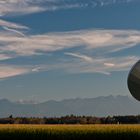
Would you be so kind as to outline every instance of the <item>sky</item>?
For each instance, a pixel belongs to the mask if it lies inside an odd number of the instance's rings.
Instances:
[[[31,100],[39,102],[50,100],[59,100],[71,98],[92,98],[100,96],[117,95],[126,95],[131,96],[127,87],[127,76],[132,66],[139,60],[140,44],[140,19],[139,15],[140,11],[140,0],[0,0],[0,98],[6,98],[12,101],[18,101]]]

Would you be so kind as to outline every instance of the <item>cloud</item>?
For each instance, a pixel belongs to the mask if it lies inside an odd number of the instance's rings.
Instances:
[[[0,54],[0,61],[3,60],[11,59],[12,57],[9,55],[4,54]]]
[[[0,31],[0,42],[1,42],[0,46],[0,50],[1,54],[5,54],[5,52],[12,53],[14,53],[16,57],[23,56],[40,55],[43,53],[58,51],[67,49],[72,48],[78,48],[82,51],[88,52],[93,52],[100,51],[101,54],[108,53],[116,52],[125,49],[136,46],[136,45],[140,44],[140,31],[132,30],[96,30],[92,29],[94,30],[73,31],[69,32],[51,33],[40,35],[29,35],[19,36],[16,31],[12,33],[2,31],[1,33]],[[83,56],[80,56],[77,54],[68,54],[77,57],[82,57],[85,59],[91,60],[90,59]]]
[[[25,37],[25,35],[20,31],[14,30],[16,29],[11,29],[7,27],[3,27],[3,29],[8,31],[13,32],[22,36]]]
[[[112,63],[104,63],[104,65],[110,67],[114,67],[116,65]]]
[[[0,79],[6,79],[12,77],[23,75],[32,73],[36,73],[42,71],[46,71],[48,70],[47,65],[36,66],[30,65],[20,65],[16,66],[18,65],[4,64],[0,64]]]
[[[85,61],[89,62],[93,62],[93,58],[85,55],[73,53],[70,53],[66,52],[65,55],[67,55],[79,58]]]
[[[26,26],[25,26],[18,24],[10,22],[3,20],[0,19],[0,28],[1,26],[0,32],[3,28],[3,30],[10,32],[8,33],[12,32],[16,34],[24,37],[25,36],[23,32],[24,30],[28,30],[30,29]]]
[[[28,27],[14,23],[3,20],[0,19],[0,26],[9,28],[18,29],[28,29]]]
[[[79,60],[80,59],[75,59],[75,61],[69,61],[69,60],[63,63],[55,64],[53,67],[53,69],[58,69],[62,71],[62,70],[69,73],[99,73],[107,75],[109,75],[113,72],[122,71],[128,71],[134,64],[135,63],[139,60],[139,57],[133,56],[123,56],[125,57],[120,57],[104,58],[94,58],[94,61],[91,63],[86,62],[88,61],[83,61],[83,59]]]
[[[19,58],[22,56],[26,57],[27,56],[34,56],[43,55],[51,52],[52,53],[58,51],[63,51],[65,56],[65,61],[64,59],[56,60],[51,64],[40,64],[36,66],[32,65],[27,68],[26,66],[16,67],[4,72],[3,68],[1,73],[2,73],[0,77],[8,77],[25,74],[36,72],[51,70],[59,70],[60,69],[66,72],[75,73],[100,73],[109,75],[112,71],[127,71],[139,58],[135,56],[113,57],[109,57],[108,54],[123,50],[131,47],[135,47],[136,45],[140,44],[140,31],[136,30],[94,30],[96,29],[85,30],[66,32],[60,32],[52,33],[37,35],[29,35],[24,34],[17,29],[26,29],[26,27],[19,25],[12,26],[12,24],[7,24],[3,26],[6,27],[5,30],[0,30],[0,61],[15,58]],[[92,56],[97,52],[101,52],[96,56]],[[73,50],[69,52],[69,49]],[[4,67],[5,69],[8,67]]]
[[[16,66],[10,65],[0,65],[0,79],[3,79],[16,76],[26,74],[30,72],[30,69]]]
[[[66,0],[62,1],[64,0],[58,0],[60,1],[56,0],[1,0],[0,3],[0,16],[4,16],[9,15],[7,16],[15,15],[19,15],[35,13],[39,12],[48,11],[53,11],[61,9],[64,9],[77,8],[85,6],[83,4],[78,2],[74,3],[73,2],[69,2]]]
[[[33,74],[44,71],[52,70],[51,65],[49,69],[49,65],[41,65],[43,64],[39,65],[23,65],[17,64],[19,65],[5,64],[0,64],[0,81],[2,78],[2,80],[13,77],[18,76],[30,74],[32,73]]]
[[[45,72],[47,70],[47,66],[43,67],[45,66],[37,66],[33,68],[32,67],[32,72],[39,72],[43,70],[45,67]]]
[[[121,0],[123,1],[117,0],[86,0],[88,1],[76,0],[73,1],[69,0],[1,0],[0,3],[0,16],[11,15],[16,15],[29,14],[38,12],[47,11],[52,11],[62,9],[79,8],[90,7],[103,6],[111,4],[123,3],[127,3],[133,1],[138,1],[136,0]]]
[[[14,15],[12,14],[16,15],[23,14],[27,14],[39,12],[46,10],[42,7],[34,4],[32,0],[2,0],[0,3],[0,14],[1,16],[10,15]]]
[[[140,58],[135,56],[113,57],[107,57],[109,53],[114,53],[140,44],[140,31],[134,30],[94,30],[96,29],[74,31],[68,32],[60,32],[44,34],[36,35],[23,33],[30,28],[23,25],[18,24],[10,22],[0,19],[0,62],[7,61],[5,60],[16,58],[23,56],[25,57],[28,56],[41,55],[49,52],[64,51],[65,59],[58,60],[57,62],[53,62],[53,64],[40,64],[36,66],[32,65],[29,66],[25,65],[18,66],[5,64],[3,65],[0,64],[0,79],[26,74],[33,73],[50,70],[58,70],[60,69],[66,72],[73,73],[100,73],[108,75],[115,71],[126,71]],[[80,8],[89,7],[104,6],[110,4],[116,4],[122,2],[130,2],[135,0],[122,0],[124,1],[116,0],[89,0],[85,1],[77,0],[73,1],[69,0],[0,0],[0,17],[7,16],[20,15],[46,11],[53,11],[61,9]],[[92,54],[100,51],[100,55],[98,57],[92,56]],[[69,49],[73,48],[73,51],[69,51]],[[75,51],[75,48],[78,48],[78,51]]]

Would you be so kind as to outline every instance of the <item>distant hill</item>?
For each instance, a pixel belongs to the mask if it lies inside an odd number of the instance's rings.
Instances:
[[[140,114],[140,102],[137,101],[131,97],[118,95],[120,96],[107,96],[105,97],[103,96],[95,98],[88,98],[82,99],[78,98],[74,99],[70,99],[59,101],[55,101],[53,100],[41,103],[35,104],[28,104],[24,103],[24,104],[12,102],[6,99],[1,99],[0,102],[0,117],[7,117],[12,114],[15,118],[16,116],[23,117],[48,117],[61,116],[73,114],[76,115],[88,115],[97,116],[102,117],[100,116],[117,115],[136,115]]]

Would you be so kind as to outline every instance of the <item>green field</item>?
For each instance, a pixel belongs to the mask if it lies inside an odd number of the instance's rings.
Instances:
[[[59,140],[57,139],[66,140],[74,140],[72,139],[79,140],[77,139],[82,140],[90,139],[88,140],[97,139],[113,139],[111,140],[125,139],[129,140],[130,139],[138,139],[140,140],[140,125],[0,125],[0,140],[8,139],[12,139],[14,140],[18,139],[23,140],[27,139],[38,140],[52,139]]]

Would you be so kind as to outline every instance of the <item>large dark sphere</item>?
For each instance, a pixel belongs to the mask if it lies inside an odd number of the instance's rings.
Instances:
[[[128,88],[133,97],[139,101],[140,101],[140,59],[132,68],[128,76],[128,82],[127,80],[128,84]]]

